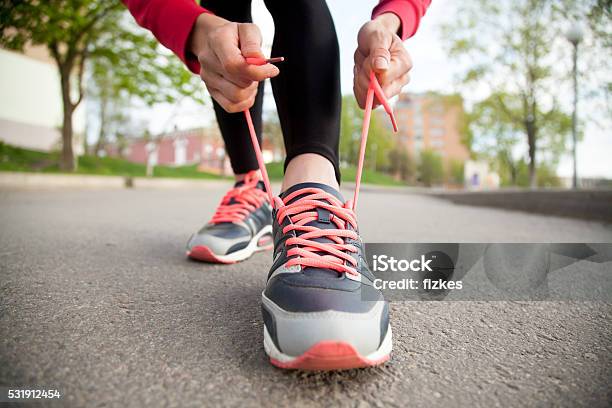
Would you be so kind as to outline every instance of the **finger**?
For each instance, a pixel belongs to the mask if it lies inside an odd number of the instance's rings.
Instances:
[[[366,70],[361,70],[359,74],[356,78],[356,82],[359,89],[366,91],[368,89],[370,80],[369,75]]]
[[[276,77],[280,72],[276,66],[272,64],[267,64],[259,66],[255,65],[248,64],[245,62],[246,66],[242,68],[239,75],[246,79],[259,82],[264,80],[270,78]]]
[[[258,83],[256,82],[250,82],[247,86],[243,87],[237,86],[233,83],[215,73],[205,73],[207,85],[209,84],[218,91],[222,93],[227,99],[233,103],[237,103],[245,100],[249,98],[255,93],[256,95]]]
[[[262,36],[257,25],[249,23],[244,23],[242,24],[238,24],[238,30],[240,49],[243,57],[265,57],[261,51]]]
[[[218,58],[214,58],[208,59],[205,63],[201,62],[201,68],[200,75],[202,79],[206,82],[213,80],[214,82],[214,78],[219,77],[223,78],[231,82],[238,87],[245,88],[251,85],[253,81],[236,75],[231,76],[226,72]]]
[[[353,90],[355,97],[359,107],[364,110],[365,102],[365,92],[361,89],[355,85],[354,84]]]
[[[227,41],[219,41],[214,43],[213,50],[219,62],[219,71],[223,76],[232,75],[236,75],[242,67],[246,65],[246,61],[242,55],[240,49],[237,45]]]
[[[243,111],[252,107],[255,101],[255,95],[246,100],[236,103],[229,100],[218,90],[209,91],[211,95],[223,108],[225,110],[230,113],[234,113]]]
[[[393,37],[379,32],[374,32],[369,38],[367,43],[368,53],[371,68],[377,73],[382,73],[388,69],[391,58],[390,49],[393,41]]]
[[[230,93],[231,92],[236,92],[241,89],[245,89],[254,87],[258,86],[256,82],[244,79],[236,78],[232,79],[225,76],[218,72],[211,69],[209,70],[204,70],[204,68],[201,72],[201,78],[208,84],[219,90],[231,89]],[[221,83],[226,84],[223,88],[220,85]]]
[[[381,47],[376,47],[378,48],[373,49],[370,57],[370,64],[373,70],[378,74],[383,73],[388,70],[390,62],[391,56],[389,50]]]
[[[364,60],[366,59],[366,55],[364,54],[357,48],[354,54],[354,61],[355,65],[362,65]]]
[[[238,41],[229,41],[225,38],[221,37],[218,41],[213,41],[213,51],[219,62],[218,72],[224,77],[238,85],[242,81],[259,81],[276,76],[279,72],[277,68],[271,64],[260,66],[251,65],[247,63],[239,47]]]
[[[396,80],[385,86],[381,85],[384,93],[387,98],[391,98],[399,94],[404,86],[409,83],[410,79],[410,74],[406,73]]]
[[[227,43],[220,43],[215,45],[215,51],[220,63],[222,76],[237,84],[246,81],[260,81],[277,76],[280,72],[278,68],[272,64],[266,64],[261,66],[253,65],[247,63],[239,48]]]
[[[383,74],[379,76],[382,86],[382,82],[386,82],[390,83],[407,73],[412,69],[412,62],[410,57],[406,50],[402,46],[402,50],[398,50],[397,52],[392,52],[391,61],[388,70]]]

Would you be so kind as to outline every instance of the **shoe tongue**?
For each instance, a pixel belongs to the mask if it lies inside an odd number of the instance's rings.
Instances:
[[[261,190],[265,192],[266,191],[264,182],[261,180],[259,180],[256,187]],[[238,181],[234,184],[234,188],[239,187],[245,184],[244,180],[240,181]]]
[[[255,187],[265,192],[266,191],[264,182],[261,180],[260,179]],[[238,181],[234,184],[234,188],[240,187],[244,185],[245,183],[243,179],[242,181]],[[232,198],[229,202],[228,204],[235,204],[237,203],[236,199]]]
[[[344,199],[340,192],[330,186],[319,183],[301,183],[291,187],[279,195],[282,200],[289,195],[301,189],[316,188],[323,190],[339,199],[344,204]],[[337,225],[330,220],[331,211],[321,208],[317,208],[318,220],[315,220],[308,223],[306,225],[315,227],[321,229],[337,229]],[[339,272],[329,269],[316,268],[310,267],[304,268],[304,273],[311,276],[332,277],[336,278]],[[300,194],[290,200],[287,204],[290,204],[311,193],[305,191],[304,194]],[[334,243],[331,239],[323,237],[314,239],[314,241],[322,243]],[[302,234],[300,231],[295,231],[298,236]]]
[[[303,189],[312,188],[316,188],[321,189],[328,193],[332,194],[342,202],[344,203],[344,199],[340,192],[334,188],[328,185],[320,183],[309,182],[307,183],[303,183],[297,184],[291,187],[280,194],[280,198],[283,199],[294,192]],[[289,204],[297,200],[304,195],[298,195],[291,200],[286,204]],[[308,194],[307,192],[303,194]]]

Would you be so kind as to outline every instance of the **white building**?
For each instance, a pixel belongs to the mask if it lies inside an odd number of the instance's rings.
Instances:
[[[464,171],[465,188],[471,190],[486,190],[499,188],[500,184],[500,178],[498,174],[490,171],[489,166],[486,162],[469,160],[465,162]]]
[[[21,53],[0,49],[0,141],[11,145],[39,151],[59,150],[61,146],[61,128],[63,112],[59,73],[54,61],[49,56],[44,47],[28,47],[25,52]],[[85,132],[85,102],[81,102],[73,116],[74,142],[74,154],[82,154],[83,150],[82,136]]]

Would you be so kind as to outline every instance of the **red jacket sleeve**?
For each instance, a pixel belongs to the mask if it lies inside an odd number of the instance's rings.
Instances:
[[[390,12],[396,14],[401,19],[400,37],[405,40],[415,34],[419,25],[420,21],[431,2],[431,0],[380,0],[379,4],[374,9],[372,15],[372,19],[384,13]]]
[[[209,11],[197,5],[194,0],[122,0],[136,20],[139,25],[151,31],[161,44],[167,47],[173,52],[187,65],[189,69],[195,73],[199,73],[200,67],[198,62],[192,56],[186,55],[186,47],[190,33],[198,16],[203,13],[210,13]]]

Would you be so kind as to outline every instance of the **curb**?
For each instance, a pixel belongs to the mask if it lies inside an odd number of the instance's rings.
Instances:
[[[33,190],[41,189],[45,190],[50,189],[64,188],[71,189],[108,189],[125,188],[126,184],[126,178],[117,176],[76,175],[15,172],[0,172],[0,189]]]
[[[9,190],[40,190],[63,189],[120,189],[124,188],[147,189],[158,189],[213,188],[221,186],[226,187],[231,183],[230,179],[199,179],[135,177],[68,174],[13,172],[0,172],[0,189]],[[428,193],[429,189],[414,187],[388,186],[362,184],[361,191],[388,193]],[[343,183],[340,188],[346,192],[354,192],[355,183]],[[280,189],[280,181],[271,181],[275,191]]]
[[[458,192],[430,193],[431,196],[450,201],[454,204],[500,208],[531,213],[535,213],[552,216],[559,216],[612,223],[612,189],[568,190],[557,189],[543,190],[528,190],[504,189],[492,191],[474,192]]]

